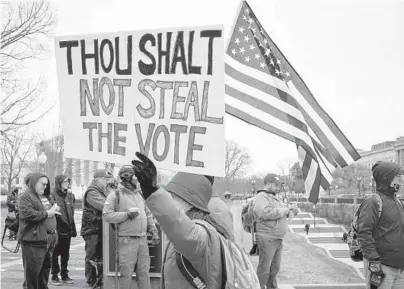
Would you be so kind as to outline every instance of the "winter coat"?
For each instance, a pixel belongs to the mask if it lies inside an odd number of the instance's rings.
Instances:
[[[124,187],[122,184],[118,184],[118,192],[112,192],[108,195],[104,205],[103,214],[105,222],[119,224],[119,236],[136,236],[140,237],[145,236],[147,232],[154,233],[158,233],[154,223],[152,214],[147,207],[143,198],[140,192],[136,192]],[[139,208],[139,215],[132,219],[129,219],[127,213],[131,207]],[[117,211],[116,209],[116,193],[119,192],[119,206]]]
[[[55,179],[55,187],[53,191],[52,190],[52,195],[56,202],[60,208],[61,215],[56,215],[57,224],[57,228],[59,235],[59,237],[64,238],[75,237],[77,236],[76,227],[74,219],[74,211],[75,199],[74,195],[66,190],[62,190],[62,185],[63,181],[67,179],[67,176],[63,175],[58,175]]]
[[[39,244],[47,244],[48,240],[49,228],[56,228],[56,218],[54,217],[48,219],[47,209],[43,204],[39,195],[35,191],[35,185],[41,177],[46,177],[46,175],[39,173],[33,173],[27,189],[20,196],[18,201],[19,211],[19,223],[18,238],[22,243]],[[48,185],[45,189],[45,193],[43,194],[48,200],[51,206],[55,203],[54,200],[50,194],[50,187],[48,182]]]
[[[208,289],[221,289],[222,281],[222,263],[221,259],[219,233],[212,226],[209,233],[205,228],[190,219],[184,212],[177,208],[176,204],[170,194],[161,187],[146,200],[146,204],[153,214],[162,228],[169,241],[168,241],[164,255],[161,289],[193,288],[187,280],[183,276],[176,263],[176,252],[181,253],[194,267],[205,281]]]
[[[377,200],[375,196],[368,197],[364,201],[358,217],[358,238],[363,252],[364,258],[371,261],[376,260],[380,260],[382,264],[396,268],[404,269],[404,209],[403,205],[396,195],[389,192],[389,187],[393,178],[398,174],[399,167],[393,163],[382,162],[379,166],[375,168],[374,176],[377,186],[377,193],[382,200],[382,212],[379,219],[379,209]]]
[[[265,191],[259,191],[257,195],[254,200],[253,210],[256,218],[256,234],[264,237],[272,239],[283,239],[288,230],[288,223],[286,217],[279,209],[286,207],[282,201],[277,197],[272,194]]]
[[[212,218],[217,222],[229,232],[230,238],[230,240],[234,241],[233,218],[233,216],[231,212],[229,207],[227,205],[218,195],[214,194],[211,199],[208,205],[208,207],[211,213]]]
[[[14,212],[16,211],[16,207],[18,195],[18,192],[14,192],[14,189],[12,189],[12,191],[7,197],[6,203],[9,212]]]
[[[106,188],[97,183],[97,179],[94,179],[89,186],[86,191],[83,198],[83,212],[82,219],[81,236],[96,234],[102,235],[102,212],[103,208],[106,198]],[[94,196],[93,202],[90,199]],[[94,203],[92,205],[89,203]]]

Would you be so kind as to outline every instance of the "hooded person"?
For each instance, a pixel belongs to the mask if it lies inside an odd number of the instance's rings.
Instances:
[[[40,173],[32,173],[27,189],[19,196],[19,223],[18,238],[21,244],[25,279],[23,287],[29,289],[47,289],[51,264],[51,258],[55,243],[57,239],[56,230],[56,220],[55,216],[59,209],[50,194],[50,189],[48,177],[44,174]]]
[[[288,230],[287,218],[290,217],[290,213],[297,214],[297,208],[288,208],[278,196],[281,184],[278,175],[270,173],[264,179],[264,189],[258,191],[253,203],[253,211],[256,218],[256,237],[259,253],[259,261],[257,269],[257,273],[261,288],[273,289],[278,288],[276,278],[280,268],[283,243],[283,239]]]
[[[221,237],[228,239],[232,233],[215,221],[210,215],[208,205],[212,195],[213,177],[180,172],[176,174],[164,189],[157,186],[157,171],[153,163],[144,155],[137,153],[135,154],[142,162],[136,160],[132,161],[136,176],[141,186],[143,195],[146,200],[146,204],[164,231],[168,239],[164,255],[161,283],[161,288],[169,289],[186,288],[194,288],[192,284],[186,279],[179,268],[178,257],[183,261],[182,256],[194,267],[204,281],[207,288],[216,289],[222,288],[223,268],[221,256]]]
[[[392,289],[404,288],[404,207],[402,202],[395,196],[403,184],[401,176],[404,175],[404,169],[399,167],[397,164],[389,162],[377,162],[372,168],[373,177],[376,183],[376,193],[379,197],[375,195],[368,197],[363,201],[358,218],[358,238],[363,254],[367,288],[371,288],[370,281],[370,267],[372,271],[381,270],[386,276],[379,289],[394,288]],[[382,209],[380,217],[379,212],[380,204]],[[381,200],[381,203],[377,200]]]
[[[100,263],[102,260],[102,213],[105,201],[108,193],[107,186],[115,182],[115,180],[112,173],[106,169],[96,170],[93,176],[93,179],[84,194],[83,199],[83,210],[81,231],[81,235],[85,241],[85,249],[86,253],[85,262],[85,276],[87,282],[92,288],[100,277],[101,276],[97,276],[97,269],[92,265],[90,261]],[[103,272],[99,272],[100,275]]]
[[[108,195],[104,206],[103,217],[106,222],[116,224],[115,230],[118,230],[120,283],[120,289],[131,289],[132,275],[136,270],[136,279],[139,289],[151,289],[149,272],[150,268],[150,259],[147,235],[150,232],[152,236],[152,241],[155,245],[160,241],[158,231],[154,223],[153,217],[150,211],[146,206],[140,191],[137,188],[137,181],[132,166],[127,165],[122,166],[118,174],[119,183],[116,191]]]
[[[68,269],[67,269],[70,253],[71,238],[77,236],[76,227],[74,219],[74,210],[75,198],[73,194],[68,191],[71,181],[66,175],[57,175],[55,179],[55,186],[52,192],[53,197],[60,208],[61,215],[56,216],[58,236],[58,242],[54,250],[52,260],[52,276],[51,280],[53,285],[62,285],[62,282],[70,284],[74,283],[72,279],[68,275]],[[61,280],[59,279],[58,274],[61,273]],[[61,260],[59,267],[59,256]]]

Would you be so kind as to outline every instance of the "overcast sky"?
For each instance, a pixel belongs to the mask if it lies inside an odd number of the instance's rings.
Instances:
[[[369,150],[372,144],[395,139],[400,136],[404,136],[404,19],[404,1],[396,0],[264,0],[250,0],[249,4],[266,30],[307,84],[318,101],[334,120],[355,147]],[[66,35],[149,29],[154,28],[224,24],[226,40],[229,36],[240,2],[236,0],[161,1],[149,0],[145,1],[123,0],[66,0],[53,2],[58,18],[55,35]],[[226,138],[234,140],[249,151],[253,160],[250,173],[259,172],[279,171],[277,163],[285,163],[290,159],[297,160],[297,152],[294,144],[250,126],[230,116],[225,117]],[[53,39],[49,39],[48,52],[44,54],[42,62],[29,65],[32,73],[44,73],[48,80],[46,94],[49,101],[56,104],[53,110],[39,123],[34,126],[35,131],[43,131],[50,136],[54,133],[59,121],[59,111],[56,68],[53,46]]]

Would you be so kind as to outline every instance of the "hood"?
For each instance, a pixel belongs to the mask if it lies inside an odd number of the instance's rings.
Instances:
[[[376,183],[377,187],[377,191],[387,193],[392,182],[395,177],[400,174],[400,168],[397,164],[390,162],[376,162],[376,164],[372,167],[373,177]]]
[[[91,189],[94,189],[105,194],[106,194],[106,187],[101,184],[100,183],[97,179],[93,179],[87,189],[87,191]]]
[[[137,193],[136,189],[132,189],[132,190],[127,188],[127,186],[126,188],[122,182],[119,182],[118,186],[118,190],[123,193],[130,194]]]
[[[63,181],[67,180],[65,179],[70,179],[65,175],[57,175],[55,178],[55,188],[56,192],[60,192],[66,194],[67,192],[67,190],[62,190],[62,185]]]
[[[211,198],[212,194],[212,183],[204,176],[195,174],[179,172],[172,179],[165,188],[167,191],[181,198],[188,203],[194,207],[204,212],[209,213],[208,204]]]
[[[31,193],[34,193],[38,195],[36,191],[35,190],[35,185],[38,181],[40,178],[44,177],[48,179],[48,186],[46,186],[43,196],[49,197],[50,193],[50,184],[49,179],[45,174],[41,173],[32,173],[29,180],[28,189]]]

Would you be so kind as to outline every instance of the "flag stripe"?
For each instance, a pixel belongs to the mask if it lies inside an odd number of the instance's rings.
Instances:
[[[353,161],[345,158],[345,153],[343,153],[344,158],[346,159],[348,164],[353,162],[360,158],[359,154],[331,118],[322,108],[313,96],[305,83],[298,73],[289,62],[278,47],[272,40],[266,31],[262,28],[261,32],[269,41],[269,43],[273,46],[272,48],[279,57],[283,61],[283,65],[287,67],[289,71],[293,71],[296,76],[292,81],[299,87],[299,91],[302,92],[303,90],[303,97],[306,103],[310,104],[310,107],[315,111],[315,115],[323,122],[332,133],[333,137],[335,137],[345,150],[350,156]],[[256,22],[262,26],[260,22],[246,1],[244,1],[245,6],[248,10],[248,14],[254,18]],[[329,136],[327,132],[325,132],[325,137],[328,138]]]
[[[309,149],[308,152],[315,158],[315,153],[313,145],[310,137],[304,132],[288,123],[284,122],[273,116],[264,112],[257,108],[243,101],[241,101],[233,97],[226,94],[225,97],[225,102],[230,105],[234,107],[244,111],[251,115],[253,115],[264,122],[265,122],[294,137],[291,141],[295,142],[294,138],[298,138],[300,141],[305,143]]]
[[[316,203],[317,203],[319,196],[321,179],[322,179],[320,170],[317,165],[315,172],[314,170],[315,175],[313,183],[311,187],[311,188],[308,200],[311,202]]]
[[[234,78],[245,79],[245,83],[257,89],[265,92],[268,91],[275,91],[280,90],[288,96],[286,96],[287,102],[290,106],[289,110],[294,117],[302,121],[303,116],[301,111],[305,108],[298,102],[300,108],[300,112],[297,108],[293,109],[293,106],[296,102],[295,98],[291,96],[293,94],[285,83],[274,77],[243,64],[227,55],[226,58],[226,66],[225,70],[227,77],[230,76]],[[341,168],[347,165],[347,161],[333,145],[329,140],[324,145],[328,144],[327,148],[330,154]],[[322,132],[318,125],[314,125],[317,129],[317,133],[321,134],[326,139],[324,132]],[[281,92],[276,93],[270,94],[275,97],[281,95]],[[350,162],[354,162],[349,154],[344,155],[348,157]],[[311,123],[315,122],[310,117]],[[239,71],[245,72],[243,74]]]
[[[238,71],[231,66],[227,64],[225,66],[226,80],[226,84],[241,90],[239,82],[249,86],[250,87],[246,87],[247,91],[256,98],[261,100],[280,110],[281,110],[297,119],[302,122],[305,122],[304,118],[302,114],[297,108],[292,105],[292,100],[285,101],[280,98],[280,94],[285,94],[284,92],[258,79],[249,76]],[[293,99],[293,105],[295,102]]]
[[[257,127],[266,131],[277,135],[281,137],[290,141],[300,143],[303,149],[309,151],[313,154],[315,154],[314,150],[308,146],[305,142],[298,138],[278,128],[273,126],[267,122],[266,122],[260,117],[263,113],[259,111],[258,112],[253,109],[246,109],[245,105],[242,105],[242,103],[233,101],[233,102],[229,101],[226,96],[226,103],[225,107],[226,113]]]

